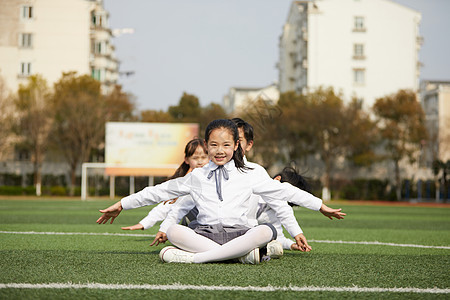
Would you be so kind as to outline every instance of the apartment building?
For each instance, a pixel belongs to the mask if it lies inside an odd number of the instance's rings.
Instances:
[[[313,0],[311,1],[293,1],[279,41],[280,58],[278,63],[280,92],[295,91],[299,93],[305,93],[321,86],[330,87],[342,92],[346,100],[356,98],[363,101],[365,108],[371,107],[376,98],[397,92],[400,89],[411,89],[418,92],[420,64],[418,54],[422,41],[419,31],[421,13],[388,0]]]
[[[228,92],[223,98],[223,106],[226,112],[226,113],[230,114],[234,112],[241,112],[244,110],[248,109],[249,105],[251,106],[255,101],[261,100],[270,102],[272,104],[278,102],[279,98],[279,91],[277,85],[274,83],[267,86],[261,87],[231,87]]]
[[[26,83],[27,77],[34,74],[41,74],[48,82],[50,86],[60,78],[63,72],[75,71],[79,74],[89,74],[94,78],[100,81],[104,93],[108,92],[118,80],[118,62],[114,54],[114,47],[111,41],[112,37],[112,32],[108,24],[108,13],[103,9],[103,0],[2,0],[0,12],[0,74],[3,78],[10,92],[15,92],[21,83]]]
[[[428,143],[424,155],[423,164],[426,166],[431,168],[433,161],[438,159],[445,162],[450,160],[450,81],[437,81],[425,80],[421,82],[420,95],[421,103],[425,113],[427,129],[428,129],[429,137]]]

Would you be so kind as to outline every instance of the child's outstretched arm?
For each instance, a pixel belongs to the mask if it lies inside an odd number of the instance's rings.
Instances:
[[[109,219],[112,218],[110,223],[112,224],[115,219],[120,213],[123,209],[121,203],[121,201],[119,201],[107,208],[99,211],[104,214],[96,221],[99,224],[106,224]]]
[[[143,230],[148,229],[154,226],[157,222],[162,221],[166,218],[169,212],[174,205],[168,204],[167,205],[164,201],[152,209],[150,211],[146,217],[142,219],[139,223],[132,226],[124,227],[120,228],[123,230]],[[172,201],[174,200],[170,200],[168,201]]]
[[[343,213],[341,208],[337,209],[333,209],[329,207],[322,203],[320,210],[319,210],[322,214],[330,219],[334,218],[333,217],[337,219],[344,219],[344,216],[346,216],[346,213]]]
[[[186,176],[170,180],[155,186],[147,187],[140,191],[123,198],[115,204],[105,209],[99,211],[104,214],[97,220],[97,224],[105,224],[112,217],[111,223],[113,223],[114,219],[118,216],[123,209],[131,209],[154,204],[188,194],[192,191],[193,187],[189,184],[192,178],[191,178],[190,174],[186,175]]]
[[[140,223],[130,226],[125,227],[121,227],[122,230],[144,230],[144,226],[141,224]]]

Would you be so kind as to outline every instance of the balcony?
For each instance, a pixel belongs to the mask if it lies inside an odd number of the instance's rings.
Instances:
[[[365,60],[366,58],[366,56],[364,55],[353,55],[352,58],[354,60]]]

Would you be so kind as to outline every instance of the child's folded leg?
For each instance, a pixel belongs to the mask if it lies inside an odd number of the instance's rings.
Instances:
[[[249,230],[243,235],[232,240],[220,246],[208,251],[197,253],[194,256],[194,263],[201,263],[217,261],[222,261],[237,258],[245,255],[253,249],[258,247],[262,247],[272,240],[273,236],[273,231],[269,226],[265,225],[259,225]]]
[[[196,253],[203,252],[220,247],[220,245],[212,240],[196,233],[191,228],[177,224],[170,226],[167,232],[167,236],[170,242],[179,248],[187,251]]]

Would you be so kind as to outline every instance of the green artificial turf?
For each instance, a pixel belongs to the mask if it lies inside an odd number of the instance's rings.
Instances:
[[[157,232],[158,226],[145,231],[122,231],[120,227],[135,224],[147,214],[149,207],[123,212],[112,225],[99,225],[94,222],[101,214],[97,211],[110,205],[112,201],[46,200],[0,200],[0,231],[10,233],[0,233],[0,283],[79,283],[179,285],[241,287],[290,287],[347,287],[412,288],[425,289],[429,288],[450,289],[450,249],[406,247],[366,244],[337,244],[324,241],[342,241],[373,242],[450,247],[450,207],[408,207],[341,204],[328,204],[333,207],[342,207],[348,215],[344,220],[329,220],[317,212],[296,208],[295,214],[314,251],[307,253],[285,251],[283,258],[255,265],[247,265],[228,263],[190,264],[162,264],[157,254],[164,245],[153,247],[148,246],[154,238],[141,236],[20,234],[14,232],[117,233],[153,235]],[[228,299],[267,298],[297,299],[301,296],[306,298],[327,299],[331,298],[424,299],[448,298],[449,294],[346,292],[240,291],[158,290],[48,289],[33,289],[1,288],[0,299],[48,299],[103,298],[134,299],[139,298],[166,299],[170,298],[197,299],[224,298]]]

